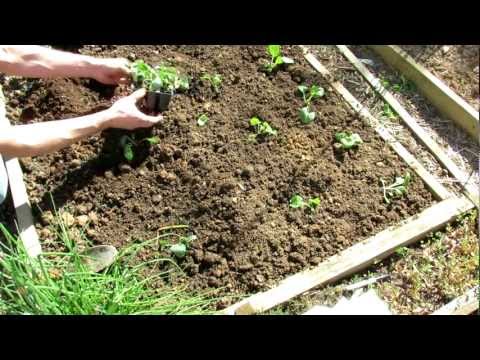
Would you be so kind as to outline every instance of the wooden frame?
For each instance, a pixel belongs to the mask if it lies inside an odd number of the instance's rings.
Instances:
[[[480,140],[479,112],[477,111],[463,99],[454,92],[440,80],[419,64],[415,60],[399,47],[395,45],[376,45],[369,47],[382,57],[385,62],[402,73],[407,78],[413,82],[424,96],[437,108],[440,113],[452,120],[460,127],[464,129],[478,144]]]
[[[468,291],[468,292],[452,301],[430,315],[468,315],[472,314],[479,309],[479,286],[476,286]]]
[[[19,235],[27,253],[31,257],[36,257],[43,252],[40,244],[39,237],[35,228],[31,208],[26,189],[23,179],[23,175],[21,167],[17,158],[3,157],[9,180],[9,184],[17,219],[17,224]],[[0,129],[11,126],[10,122],[6,116],[5,106],[0,98]]]
[[[301,46],[304,53],[305,58],[313,68],[321,74],[330,82],[330,86],[341,95],[344,99],[392,148],[422,179],[440,202],[423,211],[418,215],[412,216],[400,225],[391,227],[368,239],[356,244],[336,255],[328,259],[312,269],[306,270],[289,277],[280,282],[277,286],[267,291],[253,295],[223,310],[220,314],[231,315],[246,315],[258,313],[268,310],[301,294],[315,287],[330,283],[361,270],[382,260],[394,253],[397,248],[409,245],[419,240],[429,233],[437,230],[455,219],[460,215],[474,208],[474,204],[465,197],[455,197],[440,184],[395,138],[360,102],[338,81],[333,81],[328,71],[305,46]]]
[[[396,112],[404,122],[422,143],[449,172],[456,180],[460,182],[463,188],[465,195],[471,199],[478,208],[479,205],[479,193],[476,187],[468,183],[468,176],[451,160],[434,140],[423,129],[390,92],[382,86],[380,80],[373,75],[345,45],[337,45],[338,50],[340,51],[369,83],[373,88]]]

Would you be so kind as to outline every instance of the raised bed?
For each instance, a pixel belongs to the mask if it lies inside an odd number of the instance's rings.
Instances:
[[[391,254],[399,246],[403,246],[442,226],[473,206],[467,199],[454,197],[440,184],[339,84],[330,79],[327,72],[311,54],[305,58],[299,47],[284,47],[285,54],[295,59],[296,64],[269,77],[259,70],[261,62],[267,58],[264,47],[176,46],[148,47],[121,46],[99,49],[83,48],[82,52],[105,56],[134,55],[152,63],[168,60],[197,80],[204,73],[221,73],[225,80],[220,94],[216,95],[207,84],[196,82],[189,93],[175,97],[162,125],[152,131],[162,143],[141,153],[132,164],[125,164],[117,144],[121,132],[109,132],[52,155],[23,162],[30,199],[44,211],[51,210],[49,190],[56,206],[68,212],[78,228],[87,215],[91,222],[83,227],[87,235],[96,243],[122,246],[132,241],[154,238],[162,226],[183,223],[188,224],[198,239],[181,265],[189,275],[188,283],[191,288],[222,287],[230,294],[245,294],[268,290],[227,309],[226,313],[252,313],[266,310],[306,290],[349,274]],[[58,80],[45,82],[15,105],[26,108],[18,122],[28,122],[32,117],[40,121],[84,114],[110,105],[113,96],[127,93],[128,89],[118,89],[115,93],[88,81]],[[297,113],[303,102],[294,92],[300,83],[317,84],[327,89],[326,95],[314,105],[318,113],[318,120],[307,126],[301,124]],[[410,165],[414,178],[407,195],[390,205],[385,205],[379,180],[405,174]],[[358,150],[339,157],[334,148],[334,134],[344,130],[358,132],[365,142]],[[278,130],[278,135],[255,144],[246,140],[252,132],[247,123],[252,116],[260,116]],[[296,192],[306,197],[320,196],[321,202],[315,214],[289,208],[288,201]],[[37,227],[45,243],[53,239],[48,231],[49,217],[37,213]],[[207,127],[198,127],[196,120],[201,113],[209,114],[210,121]],[[170,256],[157,250],[143,256]],[[297,274],[276,286],[278,282],[293,274]]]

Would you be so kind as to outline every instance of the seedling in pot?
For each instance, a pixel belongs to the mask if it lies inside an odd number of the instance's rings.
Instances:
[[[335,138],[336,139],[338,148],[342,149],[343,150],[349,150],[358,146],[363,143],[362,139],[361,138],[357,133],[343,132],[338,132],[340,133],[336,133]]]
[[[135,157],[134,148],[135,147],[145,142],[151,145],[155,145],[159,143],[160,143],[160,139],[157,137],[153,137],[145,138],[138,142],[136,141],[132,138],[127,135],[125,135],[120,138],[120,145],[122,149],[123,155],[126,160],[130,162],[133,161],[134,157]]]
[[[131,65],[132,76],[134,83],[137,87],[144,87],[147,91],[147,108],[152,111],[159,112],[166,111],[173,95],[178,91],[184,91],[189,89],[189,81],[187,77],[181,76],[175,67],[160,65],[153,68],[142,60],[138,60]]]
[[[310,198],[306,203],[304,200],[299,194],[293,196],[290,200],[289,204],[291,208],[296,209],[308,207],[309,211],[313,213],[317,209],[320,204],[320,198],[316,197],[314,198]]]
[[[257,117],[254,117],[250,119],[250,126],[251,126],[255,129],[256,133],[251,135],[251,140],[255,140],[260,136],[264,137],[269,136],[276,136],[278,132],[274,129],[271,126],[268,122],[264,121]]]
[[[279,45],[268,45],[267,48],[267,52],[271,57],[271,59],[269,63],[265,65],[265,69],[268,73],[272,73],[278,67],[284,64],[293,64],[294,60],[288,57],[282,56],[281,51],[281,46]]]
[[[198,126],[202,127],[206,126],[209,120],[209,118],[206,114],[202,114],[197,120],[197,122]]]
[[[206,81],[208,81],[214,90],[217,94],[220,92],[220,88],[222,84],[223,80],[222,76],[219,74],[210,75],[212,74],[206,74],[201,77],[201,80]]]
[[[310,88],[305,85],[298,86],[298,90],[302,95],[304,102],[305,106],[299,110],[299,114],[301,121],[305,124],[309,124],[313,122],[316,117],[316,113],[311,108],[311,104],[314,99],[319,98],[324,96],[325,92],[323,88],[313,84]]]
[[[380,180],[382,184],[383,188],[384,199],[387,204],[391,203],[393,199],[399,198],[407,193],[408,187],[411,181],[411,176],[408,171],[404,177],[395,177],[395,181],[392,185],[386,186],[386,185],[383,179]]]

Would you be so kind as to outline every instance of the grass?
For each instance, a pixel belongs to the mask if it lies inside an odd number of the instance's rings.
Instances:
[[[459,218],[456,225],[449,226],[444,232],[437,232],[433,234],[418,247],[403,248],[397,252],[399,258],[389,261],[386,265],[389,272],[393,274],[392,281],[384,282],[379,285],[379,294],[388,302],[395,313],[404,314],[423,314],[430,313],[479,284],[479,254],[478,231],[477,227],[478,215],[477,211],[473,211]]]
[[[200,315],[213,314],[212,306],[217,302],[208,292],[197,294],[190,293],[183,287],[176,287],[165,284],[168,272],[158,270],[158,266],[166,262],[174,262],[170,259],[156,259],[139,263],[135,256],[152,241],[133,245],[121,251],[112,267],[99,273],[90,272],[84,264],[77,248],[71,239],[68,229],[62,224],[57,234],[67,251],[63,253],[44,253],[36,259],[28,258],[21,241],[8,232],[4,226],[0,223],[0,232],[6,240],[4,244],[0,244],[0,314],[57,315],[146,315],[150,314],[163,315]]]

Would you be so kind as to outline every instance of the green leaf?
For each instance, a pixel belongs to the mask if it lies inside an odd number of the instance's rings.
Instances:
[[[169,250],[178,258],[181,259],[185,257],[187,253],[187,247],[185,244],[181,243],[182,244],[176,244],[171,246]]]
[[[156,77],[152,83],[151,82],[150,89],[152,91],[158,91],[162,90],[163,87],[163,83],[161,79],[157,77],[157,79]]]
[[[313,122],[314,121],[316,117],[316,113],[311,111],[309,107],[303,107],[305,108],[301,108],[299,112],[301,121],[305,124],[309,124]]]
[[[261,124],[261,120],[257,117],[254,117],[250,119],[250,125],[253,126],[257,126]]]
[[[274,66],[275,67],[283,64],[284,62],[282,57],[278,57],[275,59]]]
[[[300,208],[304,207],[305,205],[303,198],[299,195],[294,195],[290,200],[289,204],[291,208],[297,209]]]
[[[268,45],[267,49],[268,53],[272,56],[273,59],[275,59],[280,56],[281,52],[281,46],[279,45]]]
[[[155,145],[160,143],[160,138],[158,137],[152,137],[144,139],[144,141],[148,142],[151,145]]]
[[[134,155],[133,148],[131,143],[128,143],[124,146],[123,151],[124,156],[128,161],[132,161],[134,159]]]
[[[304,100],[305,99],[308,91],[308,87],[305,85],[299,85],[301,86],[297,86],[299,87],[297,88],[300,93],[304,96]]]
[[[198,119],[197,122],[198,126],[202,127],[206,125],[207,125],[207,124],[209,120],[208,116],[206,114],[202,114]]]
[[[312,85],[312,86],[310,89],[310,98],[312,99],[320,97],[323,97],[325,93],[325,91],[323,88],[316,85]]]
[[[316,197],[316,198],[309,199],[308,206],[311,210],[315,210],[320,204],[320,198]]]
[[[358,146],[363,143],[363,142],[359,135],[355,133],[340,132],[335,135],[335,140],[341,144],[343,149],[348,150],[354,147]]]

